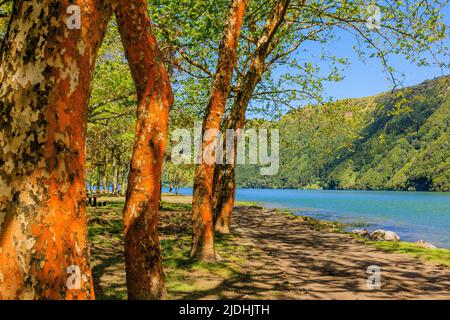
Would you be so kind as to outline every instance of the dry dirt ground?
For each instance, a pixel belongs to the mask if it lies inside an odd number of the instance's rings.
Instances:
[[[189,262],[188,257],[190,241],[190,212],[187,198],[180,197],[167,199],[173,204],[166,204],[160,214],[160,228],[169,299],[450,299],[450,267],[420,260],[410,255],[386,252],[361,242],[345,234],[317,227],[314,223],[277,212],[256,207],[240,206],[235,209],[231,235],[217,237],[217,246],[222,262],[213,265]],[[90,232],[94,279],[98,299],[126,299],[126,292],[121,230],[121,202],[114,205],[90,210]],[[367,286],[367,266],[376,265],[381,268],[381,290],[369,290]]]
[[[404,254],[387,253],[340,233],[317,230],[310,223],[265,210],[241,207],[236,209],[234,229],[241,243],[251,248],[256,248],[263,253],[257,258],[247,261],[246,268],[253,273],[252,280],[246,288],[250,289],[248,295],[255,295],[259,298],[294,299],[450,299],[450,271],[448,267],[420,261],[414,257]],[[367,266],[376,265],[381,268],[381,290],[369,290],[367,286]]]

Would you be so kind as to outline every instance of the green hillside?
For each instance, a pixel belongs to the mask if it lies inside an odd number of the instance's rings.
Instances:
[[[287,188],[312,188],[378,190],[413,190],[450,191],[450,94],[450,75],[425,82],[419,85],[367,98],[339,101],[331,105],[306,107],[287,114],[278,122],[263,125],[279,128],[281,140],[280,153],[280,172],[274,176],[260,176],[255,167],[244,165],[238,167],[237,174],[238,185],[242,187]]]

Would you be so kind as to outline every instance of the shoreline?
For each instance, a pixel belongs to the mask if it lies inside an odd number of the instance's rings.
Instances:
[[[334,224],[311,218],[299,217],[288,211],[267,209],[254,202],[237,202],[232,219],[231,235],[216,235],[216,250],[223,260],[213,264],[193,262],[188,259],[191,242],[191,196],[163,195],[163,205],[160,214],[160,238],[169,299],[317,299],[450,299],[450,251],[445,249],[440,262],[412,252],[401,252],[402,245],[394,250],[381,249],[341,230]],[[89,219],[91,251],[93,265],[94,283],[98,299],[126,299],[125,272],[123,254],[122,216],[123,198],[104,198],[109,201],[106,207],[89,208]],[[372,265],[379,265],[382,271],[382,290],[368,290],[367,285],[367,268]]]
[[[261,203],[256,202],[236,201],[236,206],[251,206],[258,207],[264,210],[271,210],[280,214],[283,214],[293,218],[300,218],[298,219],[309,221],[319,226],[328,228],[358,240],[367,245],[371,245],[388,252],[395,252],[409,254],[427,258],[431,261],[435,261],[441,263],[443,262],[447,267],[450,267],[450,249],[441,247],[431,248],[425,248],[416,242],[400,240],[396,242],[392,241],[382,241],[370,240],[369,238],[358,235],[345,229],[350,228],[359,229],[359,227],[340,222],[320,219],[306,215],[298,214],[288,209],[278,208],[270,208],[266,207]],[[438,253],[440,252],[446,253],[449,256],[443,261],[439,258],[434,257],[434,253]],[[383,230],[388,231],[390,230],[381,228]],[[422,241],[427,241],[426,239],[422,239]]]
[[[320,220],[341,222],[347,224],[348,230],[363,228],[373,231],[380,229],[392,231],[398,234],[404,242],[416,243],[421,240],[441,249],[450,249],[450,238],[448,237],[450,201],[450,193],[430,192],[373,191],[333,190],[270,189],[238,189],[236,198],[258,203],[262,206],[290,210],[299,215],[306,215]],[[193,190],[181,189],[181,193],[188,194]]]
[[[415,197],[411,192],[393,191],[337,190],[312,190],[290,189],[274,189],[274,191],[288,191],[279,193],[268,191],[266,200],[257,195],[257,188],[254,192],[243,192],[241,197],[257,199],[259,205],[264,207],[290,211],[299,216],[305,215],[318,220],[341,224],[346,231],[350,232],[354,229],[367,229],[371,232],[380,229],[397,233],[401,237],[402,242],[415,243],[420,241],[428,243],[440,249],[450,250],[450,242],[448,236],[448,230],[443,225],[447,225],[445,208],[450,205],[450,193],[426,192],[417,192]],[[400,207],[405,199],[417,199],[423,196],[425,201],[431,201],[426,209],[427,202],[422,205],[419,199],[412,206]],[[381,199],[392,202],[393,209],[388,207],[383,208],[384,203]],[[358,201],[368,201],[366,207],[361,208],[357,206]],[[350,199],[348,206],[343,205],[342,199]],[[292,200],[294,196],[306,199],[303,201]],[[329,197],[330,201],[331,205],[326,203]],[[356,197],[353,203],[353,193]],[[370,207],[378,208],[373,211]],[[276,199],[279,194],[281,200]],[[436,202],[432,199],[441,199]],[[313,192],[319,192],[318,196]],[[416,207],[421,209],[414,211]],[[299,190],[299,194],[294,192]],[[425,195],[430,195],[430,198]]]
[[[328,191],[351,192],[392,192],[415,193],[434,193],[438,194],[449,193],[450,195],[450,190],[445,191],[425,190],[405,190],[383,189],[378,190],[358,189],[335,189],[313,188],[283,188],[263,187],[239,187],[236,189],[245,190],[287,190],[296,191],[294,190],[303,191]],[[194,187],[190,186],[188,187],[181,187],[178,189],[191,189]],[[165,185],[163,188],[168,189]],[[183,194],[177,194],[180,195],[185,195]]]
[[[322,299],[389,299],[393,298],[406,299],[439,299],[445,296],[447,300],[450,294],[447,289],[450,284],[450,249],[411,249],[411,244],[367,241],[344,231],[336,224],[307,217],[298,216],[289,211],[265,209],[260,207],[237,207],[234,225],[241,243],[252,243],[257,239],[256,247],[268,253],[268,265],[280,266],[275,271],[261,263],[253,263],[255,270],[266,269],[266,272],[275,276],[280,272],[289,274],[292,279],[290,283],[296,282],[305,283],[311,298]],[[371,265],[380,266],[386,281],[382,292],[371,292],[364,283],[366,270]],[[294,299],[299,295],[293,294]]]
[[[394,192],[415,193],[450,193],[450,190],[439,191],[433,190],[406,190],[384,189],[375,190],[371,189],[337,189],[315,188],[283,188],[263,187],[253,187],[252,188],[246,187],[240,187],[237,189],[248,190],[256,189],[265,190],[290,190],[313,191],[329,191],[352,192]],[[182,187],[185,188],[193,188],[191,187]]]
[[[335,232],[338,232],[353,238],[367,245],[375,246],[376,248],[390,252],[395,252],[413,255],[417,257],[424,258],[432,262],[442,263],[449,267],[450,267],[450,249],[438,247],[434,248],[425,248],[416,242],[404,241],[393,241],[373,240],[346,230],[344,230],[352,225],[343,223],[314,218],[309,216],[295,214],[293,211],[276,208],[272,210],[281,214],[285,214],[294,218],[299,218],[310,222],[322,228],[328,228]],[[442,253],[448,256],[443,262],[440,257],[435,257],[434,253]],[[258,206],[266,210],[268,209],[258,204]],[[386,229],[385,231],[390,231]]]
[[[439,252],[439,250],[447,253],[448,257],[447,261],[443,263],[450,267],[450,249],[446,248],[438,247],[434,249],[424,248],[415,242],[409,241],[402,241],[397,242],[385,241],[379,241],[371,240],[355,234],[344,229],[352,226],[349,224],[319,219],[305,215],[297,214],[288,209],[278,208],[273,208],[265,207],[263,204],[256,201],[236,201],[235,207],[241,206],[246,207],[257,207],[263,210],[271,210],[275,212],[313,222],[319,226],[330,228],[335,231],[349,236],[366,244],[375,246],[380,249],[390,252],[396,252],[422,256],[427,256],[427,253],[430,254],[431,261],[435,261],[442,262],[441,259],[433,257],[433,253]],[[192,196],[179,194],[167,193],[162,193],[163,200],[170,200],[175,203],[191,204],[192,200]],[[354,229],[359,229],[355,225]],[[427,241],[426,239],[422,239],[423,241]]]
[[[352,231],[344,230],[348,228],[360,229],[360,227],[351,223],[345,223],[341,222],[315,218],[308,215],[303,215],[300,213],[297,214],[289,209],[281,208],[272,208],[266,207],[261,203],[254,201],[236,201],[236,205],[247,206],[252,206],[259,207],[265,210],[272,210],[280,213],[289,215],[293,217],[298,217],[302,219],[308,219],[314,221],[318,224],[322,224],[332,226],[333,228],[337,228],[338,232],[345,234],[365,242],[370,245],[375,245],[379,243],[379,248],[385,248],[390,246],[381,246],[380,244],[392,244],[391,249],[392,251],[395,247],[394,243],[398,243],[398,247],[402,244],[420,250],[422,249],[427,250],[446,250],[450,253],[450,248],[440,247],[432,248],[423,248],[420,244],[416,243],[421,240],[427,242],[427,239],[420,239],[415,242],[411,241],[407,241],[401,240],[397,242],[383,241],[379,241],[371,240],[365,237],[352,233]],[[382,227],[380,228],[376,228],[372,231],[380,229],[387,231],[391,231]],[[363,228],[370,232],[370,229]],[[447,265],[450,266],[450,260]],[[404,249],[399,248],[402,252]]]
[[[418,258],[424,259],[432,262],[441,263],[450,268],[450,249],[438,247],[434,248],[425,248],[416,242],[404,241],[401,240],[397,242],[389,241],[381,241],[371,240],[365,237],[355,234],[344,229],[352,226],[349,224],[319,219],[305,215],[297,214],[288,209],[276,208],[269,208],[256,201],[236,201],[235,206],[252,207],[257,207],[263,210],[271,210],[278,213],[287,215],[291,217],[312,222],[318,226],[324,227],[351,237],[367,245],[374,246],[378,249],[388,252],[392,252],[412,255]],[[443,259],[442,259],[441,255],[447,256]],[[186,195],[190,201],[191,197]],[[166,196],[171,196],[171,194],[166,194]],[[426,239],[422,239],[423,241],[427,241]],[[355,190],[347,190],[350,191],[357,191]]]

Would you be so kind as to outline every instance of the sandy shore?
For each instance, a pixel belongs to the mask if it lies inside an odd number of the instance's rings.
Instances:
[[[237,206],[234,212],[231,236],[218,236],[218,252],[225,259],[217,266],[191,265],[186,263],[190,242],[190,196],[165,196],[162,200],[182,206],[162,210],[160,216],[160,228],[170,299],[450,299],[450,268],[436,263],[421,260],[411,255],[386,252],[352,238],[348,235],[325,228],[318,228],[317,224],[272,210],[249,206]],[[105,298],[112,299],[126,297],[121,235],[113,235],[110,240],[95,241],[92,247],[96,288]],[[373,264],[381,268],[381,289],[370,290],[367,285],[367,268]],[[107,207],[103,212],[114,215],[110,218],[120,220],[120,209],[115,215]],[[108,232],[100,232],[102,237],[108,237]]]
[[[263,253],[258,258],[249,260],[246,267],[255,275],[249,287],[260,288],[257,298],[316,299],[450,299],[450,271],[448,267],[428,262],[421,261],[409,255],[388,253],[362,243],[344,234],[317,229],[311,224],[273,211],[258,208],[236,207],[233,223],[234,230],[242,243],[251,248],[255,248]],[[369,290],[367,284],[367,268],[373,265],[379,266],[381,270],[381,290]]]

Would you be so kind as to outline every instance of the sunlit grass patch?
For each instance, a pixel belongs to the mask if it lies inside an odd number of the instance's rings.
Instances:
[[[163,201],[162,200],[161,206],[161,210],[168,211],[184,211],[182,210],[188,211],[192,210],[192,205],[187,203],[174,203]]]
[[[88,207],[88,235],[91,244],[99,244],[112,245],[110,240],[120,241],[122,236],[123,228],[122,210],[123,204],[119,206],[115,203],[108,203],[107,206],[101,207]]]
[[[214,288],[225,281],[239,274],[241,266],[246,260],[238,255],[245,251],[246,247],[236,244],[232,235],[216,236],[216,251],[221,259],[215,263],[209,263],[189,260],[189,256],[191,247],[191,235],[166,236],[161,242],[163,260],[166,276],[166,283],[168,290],[169,298],[178,298],[182,297],[187,298],[202,292],[214,292]]]
[[[246,201],[236,201],[235,204],[237,206],[243,206],[252,207],[263,208],[258,202]]]
[[[365,241],[370,244],[371,244],[384,251],[400,253],[411,254],[421,259],[422,259],[447,266],[450,266],[450,250],[441,248],[436,249],[432,249],[424,248],[419,245],[415,243],[403,242],[394,242],[382,241],[378,242],[374,241]]]

